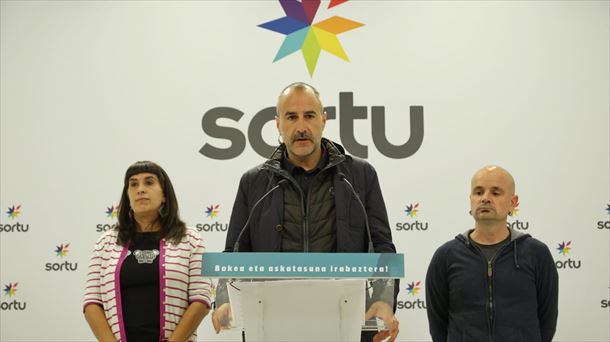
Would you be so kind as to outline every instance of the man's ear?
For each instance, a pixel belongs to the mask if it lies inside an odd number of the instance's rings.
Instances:
[[[517,208],[519,201],[518,203],[519,198],[517,194],[516,194],[512,197],[511,202],[511,212],[516,206]]]

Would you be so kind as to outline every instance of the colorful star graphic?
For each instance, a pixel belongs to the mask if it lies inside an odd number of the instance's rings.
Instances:
[[[417,203],[413,204],[407,205],[405,210],[404,211],[408,217],[413,217],[417,216],[419,203]]]
[[[219,206],[218,204],[216,205],[212,205],[209,207],[205,207],[207,208],[205,214],[206,212],[207,217],[211,218],[215,218],[218,214],[219,212],[218,210]]]
[[[563,242],[559,244],[557,249],[559,252],[559,254],[566,255],[570,253],[571,249],[570,244],[571,246],[571,241],[566,242],[568,243]]]
[[[6,296],[7,294],[10,298],[11,297],[15,296],[17,289],[17,287],[18,283],[12,283],[14,284],[9,283],[7,286],[6,284],[4,290]]]
[[[260,27],[282,34],[286,36],[273,61],[273,63],[299,50],[302,51],[310,76],[313,76],[321,50],[324,50],[344,60],[349,62],[347,55],[338,39],[337,35],[354,29],[363,26],[364,24],[337,16],[312,24],[321,2],[320,0],[304,0],[300,2],[296,0],[278,0],[287,16],[258,25]],[[332,0],[329,5],[329,9],[348,1],[346,0]]]
[[[421,282],[422,281],[419,281],[408,284],[407,290],[407,294],[410,295],[414,296],[418,294],[419,294],[420,289],[419,286]]]
[[[14,219],[19,217],[21,205],[16,205],[18,206],[13,205],[12,207],[9,207],[7,212],[5,213],[7,214],[9,218]]]
[[[64,244],[66,245],[60,244],[58,247],[57,245],[55,250],[56,256],[65,257],[69,251],[69,244]]]
[[[111,207],[107,207],[106,214],[108,218],[113,218],[111,219],[117,218],[118,214],[118,206],[115,207],[113,204]]]
[[[608,204],[606,209],[609,215],[610,215],[610,204]]]

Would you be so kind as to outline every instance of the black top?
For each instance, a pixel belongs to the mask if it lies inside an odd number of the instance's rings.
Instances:
[[[282,168],[289,172],[292,177],[296,180],[304,195],[306,201],[308,195],[309,185],[314,176],[318,174],[328,163],[328,155],[323,146],[321,146],[322,152],[322,156],[319,161],[315,168],[308,171],[301,167],[295,165],[288,159],[288,155],[287,150],[284,154],[284,157],[282,163]]]
[[[127,341],[131,342],[138,341],[158,341],[160,334],[160,296],[159,263],[159,242],[155,238],[155,233],[137,233],[130,244],[128,254],[123,263],[120,274],[121,301]]]
[[[479,247],[482,252],[485,256],[487,260],[487,261],[491,261],[494,257],[500,248],[501,248],[506,244],[510,242],[510,233],[507,238],[497,243],[488,245],[489,244],[482,244],[475,241],[469,236],[469,238],[475,245]]]

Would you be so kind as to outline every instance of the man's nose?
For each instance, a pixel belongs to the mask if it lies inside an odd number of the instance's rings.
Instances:
[[[303,132],[306,131],[307,128],[305,120],[302,118],[298,118],[295,124],[295,130],[299,132]]]
[[[306,134],[309,130],[305,120],[299,120],[295,125],[295,132],[299,134]]]

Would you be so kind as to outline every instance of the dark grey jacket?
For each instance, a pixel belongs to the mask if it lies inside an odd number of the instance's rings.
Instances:
[[[426,298],[429,326],[433,342],[485,341],[490,342],[550,342],[555,332],[558,314],[558,275],[553,259],[547,246],[529,235],[510,229],[511,235],[509,244],[501,248],[489,264],[486,258],[478,247],[470,242],[468,235],[471,230],[446,243],[435,252],[427,272],[426,281]]]
[[[327,165],[322,172],[333,172],[333,189],[335,196],[336,224],[336,252],[367,252],[368,240],[363,211],[347,185],[337,175],[341,172],[354,187],[365,207],[369,223],[374,249],[376,253],[396,253],[392,240],[386,208],[375,169],[366,161],[346,155],[343,148],[339,145],[323,138],[322,142],[329,157]],[[285,145],[281,144],[267,162],[249,170],[242,176],[232,211],[224,252],[232,252],[239,233],[244,227],[248,216],[256,202],[268,191],[284,179],[299,188],[294,179],[281,166],[281,159],[284,155]],[[281,227],[283,223],[284,203],[283,190],[279,188],[264,199],[254,211],[249,224],[240,240],[239,252],[281,252]],[[227,301],[221,293],[223,289],[219,286],[216,301],[217,306]],[[398,281],[394,287],[394,304],[398,290]],[[306,241],[304,252],[308,251]],[[379,297],[385,299],[385,293]],[[306,222],[303,230],[307,231]]]
[[[323,138],[323,143],[329,156],[328,164],[322,172],[332,172],[335,197],[337,240],[336,252],[367,252],[368,239],[365,224],[364,213],[348,187],[336,174],[343,173],[348,181],[352,184],[366,208],[374,249],[378,253],[395,253],[396,249],[393,243],[386,209],[375,169],[366,161],[345,155],[343,148],[339,145]],[[298,187],[295,180],[281,166],[281,160],[285,147],[283,143],[268,161],[248,171],[242,176],[233,208],[227,235],[225,251],[232,252],[237,237],[242,229],[253,206],[263,195],[284,178]],[[281,233],[276,227],[283,224],[284,202],[283,191],[278,189],[265,199],[254,212],[248,227],[240,240],[239,251],[272,252],[281,252]],[[305,252],[307,252],[307,243],[305,243]]]

